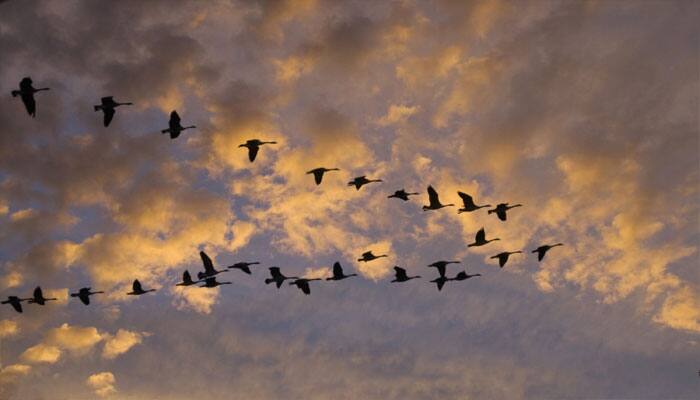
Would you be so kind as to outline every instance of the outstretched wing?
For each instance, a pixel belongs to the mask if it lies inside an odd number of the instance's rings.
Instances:
[[[497,208],[496,213],[498,217],[501,221],[506,221],[507,218],[507,214],[505,209],[503,207],[502,209],[498,209]]]
[[[142,291],[142,287],[139,281],[138,280],[134,280],[132,286],[133,292],[137,293]]]
[[[43,299],[43,293],[40,287],[38,286],[34,289],[33,296],[35,301],[38,300]]]
[[[316,185],[320,185],[322,181],[323,176],[325,171],[324,171],[321,169],[316,169],[318,170],[314,170],[313,173]]]
[[[19,300],[11,302],[10,303],[15,310],[16,311],[19,313],[21,313],[23,312],[21,304]]]
[[[499,262],[499,266],[502,268],[506,263],[508,261],[509,255],[508,253],[502,253],[498,255]]]
[[[435,206],[439,204],[439,199],[438,194],[434,189],[432,186],[428,186],[427,191],[428,191],[430,207]]]
[[[396,266],[394,268],[397,281],[398,280],[403,280],[407,278],[406,270],[400,267]]]
[[[546,247],[541,247],[537,249],[538,257],[538,261],[541,261],[544,257],[546,253],[549,249]]]
[[[445,277],[446,269],[446,264],[435,264],[437,265],[433,265],[437,268],[439,274],[441,277]]]
[[[255,160],[259,150],[259,146],[255,145],[252,145],[248,147],[248,154],[250,162],[252,162]]]
[[[185,270],[183,274],[183,283],[189,284],[194,283],[188,270]]]
[[[302,290],[304,294],[308,295],[310,294],[310,290],[309,283],[306,281],[298,281],[297,284],[298,287]]]
[[[468,209],[471,208],[475,207],[475,205],[472,196],[460,191],[458,191],[458,194],[461,198],[464,204],[464,207]]]
[[[200,255],[205,269],[205,274],[210,274],[216,272],[214,268],[213,263],[209,256],[203,251],[200,251]]]
[[[35,118],[36,112],[36,103],[33,94],[30,92],[22,92],[21,98],[29,115],[30,115]]]
[[[339,262],[335,262],[333,266],[333,276],[337,278],[338,277],[342,277],[343,275],[343,271],[341,266]]]
[[[366,251],[368,252],[364,252],[361,256],[362,258],[366,258],[373,257],[372,251]]]
[[[103,107],[102,109],[104,114],[103,119],[103,123],[104,127],[108,127],[113,118],[115,113],[115,109],[113,108],[107,108]]]
[[[79,298],[83,304],[88,305],[90,304],[89,294],[88,294],[84,292],[82,293],[80,293]]]
[[[439,291],[441,291],[446,281],[447,280],[442,279],[437,281],[436,280],[436,284]]]
[[[478,244],[478,242],[484,242],[485,240],[485,232],[484,228],[481,228],[477,233],[475,237],[475,240]]]

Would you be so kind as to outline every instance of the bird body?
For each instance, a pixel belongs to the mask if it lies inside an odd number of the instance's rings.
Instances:
[[[404,201],[408,201],[409,200],[409,196],[414,195],[419,195],[419,193],[409,193],[404,190],[405,189],[396,190],[393,194],[388,196],[388,198],[396,198],[400,199]]]
[[[321,278],[315,278],[311,279],[307,278],[297,278],[297,279],[291,282],[290,281],[290,285],[296,285],[305,295],[309,295],[310,293],[310,289],[309,282],[314,281],[321,280]]]
[[[25,106],[25,108],[30,116],[35,117],[36,115],[36,103],[34,97],[34,93],[41,91],[46,91],[51,89],[45,88],[35,89],[32,85],[32,79],[29,77],[25,77],[20,81],[19,86],[19,90],[13,90],[11,93],[13,97],[20,96]]]
[[[103,111],[104,116],[103,120],[103,124],[106,128],[109,125],[115,113],[115,108],[122,105],[134,105],[130,102],[120,103],[114,101],[112,96],[101,97],[101,105],[94,105],[94,111]]]
[[[154,289],[144,290],[141,284],[138,280],[134,280],[132,284],[132,292],[128,292],[127,295],[142,295],[147,293],[157,291]]]
[[[383,257],[388,257],[388,255],[379,255],[375,256],[372,252],[373,251],[367,251],[366,253],[365,251],[357,261],[360,262],[367,262]]]
[[[44,298],[42,290],[38,285],[34,290],[33,294],[33,298],[29,299],[28,303],[31,304],[45,305],[46,300],[47,301],[55,301],[59,299],[55,298]]]
[[[80,289],[78,293],[71,293],[70,296],[73,297],[78,297],[81,301],[86,306],[90,304],[89,296],[91,295],[105,293],[102,291],[98,291],[92,292],[90,287],[85,287]]]
[[[168,133],[170,134],[170,138],[173,139],[177,138],[181,132],[187,129],[196,128],[196,126],[191,126],[183,127],[181,124],[181,119],[178,113],[175,110],[171,112],[169,122],[169,128],[161,131],[162,134]]]
[[[475,237],[475,242],[468,244],[468,247],[471,247],[482,246],[491,242],[494,241],[500,240],[499,238],[489,239],[491,240],[486,240],[485,231],[483,227],[477,232],[477,233]]]
[[[521,207],[522,205],[521,204],[509,205],[509,203],[499,203],[494,209],[490,210],[488,210],[488,214],[496,213],[498,218],[502,221],[506,221],[507,219],[507,212],[508,210],[516,207]]]
[[[515,251],[511,252],[505,251],[507,252],[502,252],[493,256],[490,257],[490,259],[498,259],[500,268],[501,267],[502,269],[508,260],[510,255],[515,254],[522,253],[522,251]]]
[[[245,141],[247,142],[238,146],[239,148],[244,147],[248,148],[249,161],[252,162],[254,161],[258,153],[260,146],[266,144],[276,144],[276,141],[262,141],[258,139],[252,139]]]
[[[250,275],[251,271],[249,267],[252,265],[261,264],[258,262],[239,262],[227,267],[229,269],[239,269],[245,273]]]
[[[429,197],[429,205],[424,205],[423,208],[424,211],[431,210],[437,210],[446,207],[450,206],[454,206],[454,204],[442,204],[439,200],[438,194],[432,186],[428,186],[427,190]]]
[[[345,275],[343,271],[342,267],[339,262],[335,262],[333,266],[333,276],[325,279],[330,281],[332,280],[336,280],[336,281],[344,279],[355,276],[357,276],[357,274],[351,274]]]
[[[306,172],[306,174],[313,174],[316,185],[320,185],[322,181],[323,177],[326,172],[333,171],[338,171],[341,169],[337,168],[329,168],[319,167]]]
[[[463,202],[463,208],[458,209],[458,213],[467,212],[472,212],[477,210],[481,208],[490,207],[492,206],[490,204],[482,205],[476,205],[473,200],[472,196],[458,190],[458,194],[461,198]]]
[[[390,282],[405,282],[409,280],[414,279],[421,278],[421,276],[408,276],[405,269],[404,269],[400,267],[396,266],[394,267],[395,273],[395,279]]]
[[[563,243],[555,243],[557,244],[549,245],[544,245],[540,246],[531,252],[533,253],[537,253],[538,257],[538,261],[542,261],[542,260],[548,251],[553,248],[559,246],[563,246]]]
[[[285,280],[292,279],[301,279],[298,277],[288,277],[282,274],[279,267],[270,267],[269,270],[272,277],[265,280],[265,284],[273,283],[274,281],[278,289],[279,289]]]

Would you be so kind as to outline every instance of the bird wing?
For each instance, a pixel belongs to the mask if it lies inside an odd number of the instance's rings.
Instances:
[[[541,247],[537,249],[538,257],[538,261],[541,261],[544,257],[548,249],[549,248]]]
[[[364,258],[373,257],[373,255],[371,251],[366,251],[368,252],[365,252],[361,255],[363,259]]]
[[[22,92],[21,98],[29,115],[30,115],[34,117],[36,113],[36,103],[34,97],[32,93]]]
[[[133,292],[137,293],[142,291],[142,287],[139,281],[138,280],[134,280],[132,286]]]
[[[171,127],[176,126],[176,127],[180,125],[181,119],[176,111],[172,111],[170,115],[169,124]]]
[[[189,271],[185,270],[183,274],[183,283],[193,283],[193,281],[189,272]]]
[[[309,284],[307,281],[303,280],[301,281],[297,281],[297,286],[307,295],[311,294],[310,293],[310,289]]]
[[[398,280],[406,279],[407,277],[406,270],[397,266],[394,267],[396,278]]]
[[[475,241],[478,242],[484,242],[485,240],[485,232],[484,228],[481,228],[477,233],[475,237]]]
[[[445,277],[446,269],[446,265],[444,264],[436,264],[435,266],[437,269],[441,277]]]
[[[464,204],[465,208],[470,208],[475,206],[472,196],[460,191],[458,191],[458,194],[461,198]]]
[[[435,282],[439,291],[442,289],[446,281],[447,280],[442,279],[440,280],[438,280]]]
[[[248,265],[242,264],[244,265],[239,266],[239,270],[240,269],[247,274],[251,275],[251,271]]]
[[[343,271],[341,266],[339,262],[335,262],[333,266],[333,275],[335,278],[342,277],[343,275]]]
[[[216,272],[214,268],[213,263],[209,256],[203,251],[200,251],[200,255],[205,269],[205,272],[208,274]]]
[[[215,277],[213,277],[205,279],[205,286],[210,287],[215,287],[217,283]]]
[[[497,209],[496,212],[497,215],[500,220],[505,221],[506,221],[507,217],[506,210],[504,209]]]
[[[283,277],[280,271],[280,268],[278,267],[270,267],[269,270],[273,279],[277,279]]]
[[[84,292],[79,294],[79,298],[83,304],[88,305],[90,304],[89,294],[88,294]]]
[[[13,301],[8,304],[11,304],[14,309],[19,313],[21,313],[23,312],[21,304],[19,300],[15,301]]]
[[[103,107],[102,109],[104,114],[103,123],[104,127],[110,126],[109,125],[113,118],[115,113],[115,109],[110,107]]]
[[[323,176],[325,171],[321,170],[322,169],[318,169],[313,171],[314,178],[317,185],[320,185],[322,181]]]
[[[250,162],[253,162],[255,159],[257,155],[259,150],[259,146],[255,145],[256,146],[253,146],[252,145],[248,147],[248,154]]]
[[[430,206],[435,206],[440,204],[439,201],[438,193],[436,192],[432,186],[428,186],[427,191],[428,191]]]
[[[509,257],[509,254],[507,253],[503,253],[498,255],[499,265],[501,267],[503,267],[506,263]]]
[[[41,289],[38,285],[34,290],[33,294],[34,300],[38,300],[43,298],[43,294]]]

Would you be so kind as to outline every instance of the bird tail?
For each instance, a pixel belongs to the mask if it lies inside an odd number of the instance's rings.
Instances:
[[[73,293],[71,293],[70,296],[73,297],[79,297],[79,294]]]
[[[162,135],[163,134],[171,132],[170,131],[170,129],[163,129],[165,130],[161,130]]]
[[[18,97],[16,96],[20,95],[21,92],[17,90],[12,90],[12,92],[11,93],[13,97]]]
[[[497,211],[493,210],[488,210],[488,212],[487,210],[488,214],[491,214]]]

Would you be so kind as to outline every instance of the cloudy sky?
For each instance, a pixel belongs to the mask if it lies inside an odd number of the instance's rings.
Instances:
[[[0,3],[0,296],[28,296],[37,285],[60,300],[43,307],[25,304],[23,315],[4,304],[0,309],[0,399],[236,399],[693,398],[700,390],[700,279],[697,247],[700,239],[699,76],[700,6],[694,1],[240,1],[9,1]],[[201,270],[200,249],[211,255],[217,265],[260,260],[251,277],[235,270],[221,277],[234,283],[218,289],[174,288],[183,270]],[[471,193],[479,204],[522,203],[504,223],[485,211],[457,214],[455,207],[424,213],[425,187],[433,185],[446,203],[459,203],[458,190]],[[290,275],[326,276],[335,260],[361,276],[340,282],[313,282],[310,297],[287,285],[278,290],[263,282],[274,264]],[[428,281],[437,274],[425,265],[440,259],[463,261],[447,268],[450,276],[463,269],[482,277],[448,284],[441,293]],[[38,93],[35,120],[10,93],[26,75],[51,91]],[[108,129],[92,106],[107,94],[136,105],[120,108]],[[175,108],[186,125],[198,125],[173,141],[159,133]],[[83,285],[106,291],[87,308],[67,295]],[[279,143],[263,147],[253,164],[238,145],[253,137]],[[424,278],[401,284],[389,284],[394,264]],[[340,168],[317,187],[305,172],[319,166]],[[159,291],[136,299],[125,295],[135,278]],[[479,248],[467,248],[480,227],[501,240]],[[488,257],[505,250],[524,250],[501,269]],[[359,174],[384,180],[357,191],[345,184]],[[564,242],[539,263],[530,251],[541,244]],[[422,193],[405,203],[385,197],[400,188]],[[370,263],[355,262],[366,249],[390,255]]]

